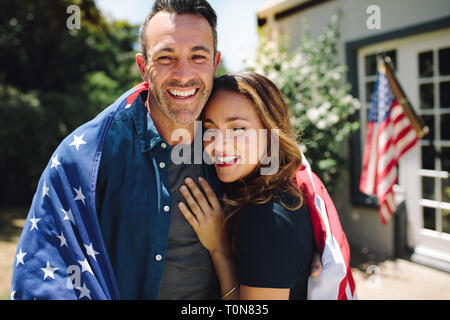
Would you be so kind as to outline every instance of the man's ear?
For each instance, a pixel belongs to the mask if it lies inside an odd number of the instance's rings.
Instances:
[[[221,56],[221,52],[219,51],[217,51],[215,56],[214,59],[214,75],[215,75],[218,69],[218,67],[220,63]]]
[[[137,53],[136,56],[136,60],[141,76],[144,81],[148,81],[148,77],[147,73],[146,62],[143,55],[141,53]]]

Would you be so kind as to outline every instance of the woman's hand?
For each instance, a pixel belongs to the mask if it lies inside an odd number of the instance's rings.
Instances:
[[[186,178],[185,181],[189,189],[184,185],[179,188],[188,205],[187,207],[182,201],[178,205],[180,210],[195,232],[203,246],[212,254],[219,252],[227,254],[229,250],[229,246],[223,225],[224,217],[223,210],[217,197],[212,189],[205,179],[199,177],[198,180],[204,191],[205,196],[191,178]]]

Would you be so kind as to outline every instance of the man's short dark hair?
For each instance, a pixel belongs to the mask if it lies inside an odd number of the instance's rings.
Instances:
[[[214,49],[215,54],[217,51],[217,19],[216,12],[206,0],[155,0],[151,13],[146,18],[142,26],[141,26],[139,35],[140,51],[146,62],[147,60],[147,46],[145,36],[148,23],[158,12],[163,11],[179,14],[197,14],[203,16],[208,22],[211,27],[213,33]]]

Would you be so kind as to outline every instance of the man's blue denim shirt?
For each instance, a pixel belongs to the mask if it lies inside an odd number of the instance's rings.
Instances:
[[[122,299],[157,299],[162,276],[172,208],[168,173],[169,160],[172,148],[159,134],[145,106],[141,93],[129,107],[117,113],[109,129],[104,145],[97,183],[96,202],[102,233],[115,275]],[[223,185],[218,179],[213,166],[204,164],[206,178],[219,198],[223,193]]]

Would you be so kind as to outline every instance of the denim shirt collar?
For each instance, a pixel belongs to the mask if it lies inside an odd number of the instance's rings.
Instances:
[[[140,142],[141,148],[141,152],[146,152],[150,150],[156,146],[163,139],[158,132],[150,115],[147,110],[145,105],[141,94],[139,94],[130,106],[138,137]]]

